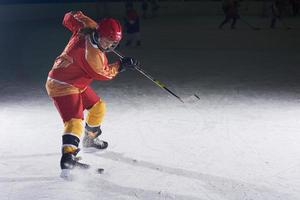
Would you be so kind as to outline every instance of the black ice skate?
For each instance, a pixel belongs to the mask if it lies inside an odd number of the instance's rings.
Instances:
[[[63,153],[60,163],[61,169],[72,169],[77,168],[86,169],[90,167],[88,166],[90,165],[79,162],[80,158],[76,156],[80,150],[79,148],[73,153]]]
[[[80,158],[76,156],[80,150],[81,149],[77,149],[74,153],[63,153],[63,154],[60,161],[60,166],[62,170],[61,175],[59,175],[63,178],[67,178],[70,176],[70,172],[71,170],[76,168],[83,169],[89,169],[90,167],[90,165],[79,162]]]
[[[85,134],[82,142],[83,146],[83,147],[88,148],[93,147],[91,148],[102,149],[106,149],[108,147],[108,143],[105,141],[99,139],[98,136],[101,135],[102,131],[101,132],[100,126],[96,127],[91,127],[86,124],[85,129]]]

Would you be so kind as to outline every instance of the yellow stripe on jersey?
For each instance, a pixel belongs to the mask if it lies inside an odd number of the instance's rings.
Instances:
[[[45,87],[46,85],[46,88],[47,92],[50,97],[55,97],[69,95],[73,94],[77,94],[81,93],[86,90],[86,88],[82,89],[77,88],[69,84],[61,82],[51,78],[48,78]]]

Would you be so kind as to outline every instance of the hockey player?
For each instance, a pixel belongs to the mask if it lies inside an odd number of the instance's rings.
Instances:
[[[146,19],[147,18],[148,6],[148,0],[143,0],[141,6],[142,11],[142,15],[143,19]]]
[[[62,137],[62,155],[60,163],[61,169],[72,169],[77,166],[86,167],[87,165],[78,162],[76,158],[79,148],[78,148],[83,129],[82,123],[84,118],[83,111],[88,109],[83,140],[83,147],[90,147],[98,149],[107,149],[108,143],[98,138],[102,134],[101,127],[106,108],[105,103],[95,92],[89,85],[94,80],[111,80],[119,73],[127,69],[134,69],[138,64],[137,60],[129,57],[126,57],[113,63],[109,64],[105,53],[113,50],[118,44],[122,37],[122,28],[118,20],[111,18],[107,18],[103,19],[98,23],[86,16],[80,11],[74,11],[65,14],[63,21],[63,25],[71,31],[72,35],[67,45],[61,54],[55,60],[52,68],[48,75],[46,86],[48,94],[52,99],[64,123],[64,131]]]
[[[128,8],[127,6],[125,19],[124,19],[127,36],[127,41],[125,45],[128,46],[130,46],[134,41],[136,46],[140,46],[141,45],[140,32],[140,21],[139,16],[137,12],[134,8],[133,5],[129,7]]]
[[[223,11],[225,15],[225,18],[223,22],[219,25],[219,29],[222,29],[224,25],[230,21],[232,18],[231,29],[235,29],[236,21],[241,17],[239,16],[238,7],[240,6],[238,0],[224,0],[222,6]]]
[[[275,0],[271,6],[272,16],[271,21],[270,28],[274,29],[276,25],[276,21],[281,19],[282,15],[282,14],[284,7],[283,3],[279,0]]]

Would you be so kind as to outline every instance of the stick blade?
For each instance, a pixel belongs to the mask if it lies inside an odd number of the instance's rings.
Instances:
[[[187,103],[195,103],[199,101],[200,99],[200,98],[197,94],[193,94],[195,95],[192,95],[183,99],[184,102]]]

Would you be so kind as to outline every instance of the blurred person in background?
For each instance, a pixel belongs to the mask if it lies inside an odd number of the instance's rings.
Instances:
[[[267,0],[263,0],[262,7],[262,13],[261,17],[264,18],[268,17],[269,5]]]
[[[271,8],[271,13],[272,13],[270,28],[274,29],[276,26],[276,22],[281,19],[284,8],[284,6],[283,2],[279,0],[276,0],[272,3]]]
[[[222,9],[225,15],[225,18],[223,22],[219,25],[219,29],[222,29],[225,24],[232,20],[231,27],[231,29],[235,29],[236,27],[237,18],[238,19],[240,18],[238,9],[240,5],[238,1],[239,0],[223,0],[222,7]]]
[[[132,4],[131,6],[126,7],[126,15],[124,19],[124,23],[126,31],[127,35],[126,33],[127,40],[125,45],[128,46],[132,45],[134,42],[136,46],[140,46],[141,45],[140,32],[140,20],[139,16],[137,12],[134,8]]]
[[[157,1],[158,0],[150,0],[151,8],[151,17],[153,18],[157,16],[157,13],[159,9],[159,5]]]
[[[292,10],[293,16],[297,16],[299,13],[300,4],[300,0],[290,0],[290,3],[292,7]]]
[[[142,11],[142,15],[143,19],[146,19],[147,17],[148,9],[149,5],[148,4],[148,0],[143,0],[141,6]]]

